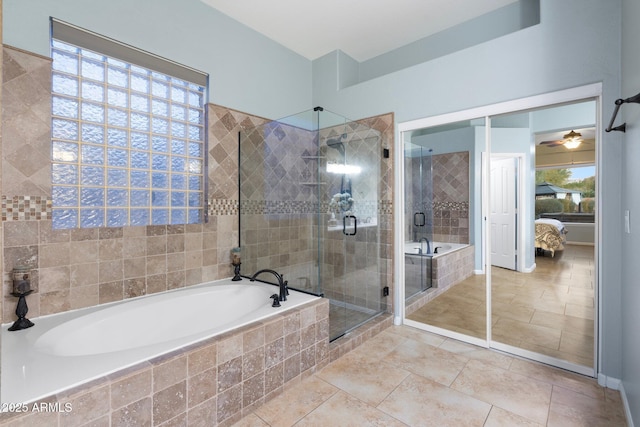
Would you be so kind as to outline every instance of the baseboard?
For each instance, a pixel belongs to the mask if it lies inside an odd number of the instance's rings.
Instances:
[[[624,387],[623,383],[621,383],[619,389],[620,391],[626,418],[627,423],[628,427],[634,427],[634,424],[628,401]]]
[[[535,262],[532,266],[527,268],[525,267],[522,272],[525,273],[532,273],[536,268],[536,264]]]
[[[597,378],[598,382],[598,384],[604,387],[605,387],[616,390],[620,390],[621,384],[621,380],[616,378],[609,377],[605,375],[600,373]]]
[[[473,270],[473,273],[476,275],[480,275],[484,274],[484,270]]]

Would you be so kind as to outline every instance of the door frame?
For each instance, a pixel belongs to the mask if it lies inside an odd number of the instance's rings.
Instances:
[[[490,146],[490,120],[492,116],[545,107],[557,104],[570,103],[591,99],[596,101],[596,142],[602,141],[602,82],[572,88],[444,114],[398,123],[394,153],[394,205],[399,208],[394,209],[394,313],[393,320],[395,325],[405,324],[484,347],[508,351],[541,362],[558,366],[596,378],[599,372],[602,349],[602,343],[599,336],[601,326],[600,285],[602,281],[600,265],[601,257],[599,246],[602,231],[600,214],[602,198],[597,198],[594,258],[595,262],[594,309],[594,367],[585,367],[540,354],[508,347],[496,346],[491,338],[491,275],[487,274],[486,286],[487,296],[487,336],[485,340],[468,336],[410,321],[405,317],[404,268],[404,232],[405,226],[404,213],[404,149],[403,132],[454,122],[484,118],[486,125],[485,152],[491,153]],[[482,227],[484,237],[482,270],[489,271],[491,264],[489,236],[486,236],[488,195],[484,190],[482,195],[483,215]],[[602,143],[596,143],[596,188],[601,188]],[[482,162],[483,186],[488,184],[488,162]]]

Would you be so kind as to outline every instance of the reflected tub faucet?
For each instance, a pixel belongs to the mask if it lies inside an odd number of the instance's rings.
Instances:
[[[428,238],[424,237],[419,240],[420,247],[419,248],[419,254],[427,254],[431,253],[430,244]],[[422,249],[422,245],[423,241],[426,242],[426,252],[423,252]]]
[[[278,273],[274,270],[270,269],[264,269],[257,271],[252,277],[251,275],[250,281],[255,281],[257,276],[263,273],[269,273],[275,276],[278,282],[279,288],[279,295],[278,297],[279,301],[286,301],[288,293],[288,281],[284,280],[283,276]]]

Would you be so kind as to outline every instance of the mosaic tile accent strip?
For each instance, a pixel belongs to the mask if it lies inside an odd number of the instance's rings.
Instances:
[[[208,199],[208,216],[219,215],[238,215],[238,200],[216,199]]]
[[[378,207],[378,212],[379,214],[383,214],[392,215],[393,213],[393,202],[384,200],[379,202]]]
[[[314,214],[318,212],[318,204],[314,202],[300,201],[277,201],[255,200],[243,200],[240,204],[243,214]],[[379,201],[377,202],[363,202],[361,209],[356,209],[356,214],[361,210],[366,214],[373,214],[376,210],[380,214],[393,214],[393,205],[391,201]],[[329,212],[330,207],[328,202],[322,202],[320,206],[321,212]],[[211,206],[208,212],[212,212]],[[222,201],[226,203],[231,201]]]
[[[465,202],[443,201],[445,202],[433,201],[433,207],[434,211],[455,210],[464,211],[468,212],[469,208],[469,202]]]
[[[40,220],[51,220],[52,202],[50,198],[38,196],[15,196],[9,199],[5,196],[2,196],[2,202],[1,213],[2,221],[17,221]]]

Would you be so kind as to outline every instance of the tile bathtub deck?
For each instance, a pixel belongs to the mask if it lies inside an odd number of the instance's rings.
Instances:
[[[236,427],[349,425],[354,426],[530,426],[626,426],[620,392],[600,387],[593,379],[485,349],[405,326],[392,326],[313,375],[292,386],[282,395],[260,407],[237,423]]]

